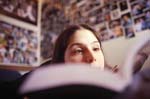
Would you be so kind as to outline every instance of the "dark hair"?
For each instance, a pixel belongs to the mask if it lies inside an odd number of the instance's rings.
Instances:
[[[64,61],[64,54],[68,45],[70,37],[78,30],[82,29],[86,29],[92,32],[98,40],[100,44],[101,47],[101,42],[99,37],[95,30],[93,29],[89,26],[84,24],[79,24],[81,25],[71,25],[62,32],[58,37],[56,41],[54,50],[52,60],[51,62],[54,63],[63,63]]]

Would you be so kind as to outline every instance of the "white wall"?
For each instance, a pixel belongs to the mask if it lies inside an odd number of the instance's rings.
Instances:
[[[103,46],[105,56],[108,63],[114,66],[115,65],[117,65],[122,66],[122,65],[124,62],[128,54],[131,49],[136,43],[137,42],[141,39],[147,39],[145,38],[150,37],[150,30],[146,30],[141,32],[136,33],[135,37],[127,39],[128,38],[122,37],[115,39],[103,42],[102,44]],[[145,68],[150,67],[150,56],[149,56],[145,63],[143,67]]]

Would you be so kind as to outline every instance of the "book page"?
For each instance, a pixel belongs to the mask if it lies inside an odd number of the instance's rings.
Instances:
[[[136,68],[139,66],[141,66],[141,67],[139,67],[139,71],[140,69],[146,60],[149,56],[150,52],[150,35],[147,35],[147,37],[145,36],[142,37],[134,43],[136,44],[134,45],[130,48],[125,61],[124,60],[124,64],[123,65],[121,69],[120,67],[120,73],[127,79],[132,79],[132,76],[135,71],[135,67]],[[141,62],[142,61],[144,62]]]
[[[53,88],[61,86],[70,85],[75,85],[79,84],[84,85],[89,85],[106,88],[106,89],[113,90],[117,92],[121,91],[127,85],[127,81],[120,76],[111,72],[107,71],[103,71],[97,68],[90,67],[88,64],[58,64],[56,65],[45,67],[40,68],[32,72],[31,75],[29,75],[28,79],[25,81],[21,87],[20,92],[23,93],[35,91],[44,89],[49,88]]]

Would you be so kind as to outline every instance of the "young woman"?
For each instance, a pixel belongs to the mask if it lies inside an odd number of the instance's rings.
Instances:
[[[104,54],[103,54],[101,42],[99,37],[95,30],[88,26],[89,25],[82,24],[80,25],[72,25],[65,29],[59,36],[56,41],[55,46],[55,47],[52,59],[52,63],[84,63],[91,64],[91,66],[99,68],[102,70],[105,68],[105,64]]]

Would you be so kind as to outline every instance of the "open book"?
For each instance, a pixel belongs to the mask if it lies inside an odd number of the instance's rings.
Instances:
[[[102,71],[97,68],[90,67],[88,64],[62,64],[52,65],[44,67],[41,67],[33,71],[24,82],[21,86],[19,92],[22,96],[26,96],[32,99],[33,97],[33,99],[37,98],[38,99],[54,97],[60,98],[64,96],[65,97],[71,96],[73,98],[78,96],[92,96],[92,98],[97,97],[105,99],[109,99],[114,96],[115,96],[122,91],[128,86],[132,79],[133,72],[134,60],[139,51],[147,51],[149,54],[150,48],[150,38],[146,38],[141,40],[134,46],[129,54],[125,63],[122,67],[118,73],[114,73],[106,70],[107,71]]]

